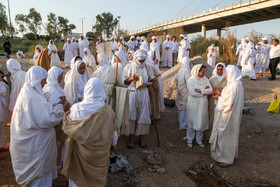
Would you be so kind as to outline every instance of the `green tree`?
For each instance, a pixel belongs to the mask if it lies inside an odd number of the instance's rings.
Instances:
[[[55,14],[53,13],[49,13],[51,14],[47,15],[47,19],[48,21],[46,29],[48,33],[51,38],[57,39],[58,29],[58,20]]]
[[[112,33],[116,27],[118,23],[118,19],[116,18],[114,19],[113,15],[111,13],[107,12],[107,13],[104,12],[100,15],[99,13],[96,17],[96,23],[94,27],[98,35],[102,35],[103,31],[107,38],[108,38],[112,36]]]
[[[26,24],[26,16],[22,14],[18,14],[15,16],[15,20],[17,24],[19,27],[18,31],[24,36],[24,34],[26,31],[25,22]]]
[[[99,35],[95,32],[87,32],[86,35],[87,38],[90,39],[94,39],[94,40],[98,38]]]
[[[58,32],[63,35],[64,40],[66,40],[67,35],[72,33],[72,29],[73,30],[77,27],[73,24],[67,24],[69,23],[68,19],[67,19],[63,17],[59,16],[58,19],[58,25],[59,27]]]
[[[41,30],[42,19],[40,13],[39,13],[33,8],[32,7],[29,11],[29,13],[26,17],[26,23],[28,26],[29,29],[33,34],[34,32],[35,38],[37,41],[37,37],[39,30]]]
[[[4,34],[5,36],[8,26],[8,20],[6,14],[5,6],[1,3],[0,4],[0,30],[3,36]]]

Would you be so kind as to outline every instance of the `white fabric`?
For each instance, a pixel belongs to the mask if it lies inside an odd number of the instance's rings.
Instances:
[[[189,54],[190,52],[191,46],[188,40],[186,39],[188,38],[185,38],[186,44],[186,55],[189,59]]]
[[[8,104],[4,95],[5,94],[6,94],[8,89],[8,85],[2,81],[0,81],[0,124],[4,123],[8,118]],[[1,144],[0,147],[2,147]]]
[[[245,41],[244,37],[241,41],[241,42],[238,46],[236,50],[236,55],[238,55],[238,61],[237,65],[240,66],[241,66],[242,56],[243,58],[244,52],[247,50],[245,49],[244,51],[243,47],[245,46]]]
[[[50,98],[47,98],[48,102],[52,104],[53,105],[57,104],[60,100],[60,97],[65,95],[64,92],[64,91],[61,87],[58,82],[58,78],[62,73],[63,75],[63,71],[62,69],[55,66],[48,71],[48,73],[47,84],[45,85],[43,89],[44,93],[45,96],[47,92]]]
[[[71,45],[72,53],[74,57],[78,56],[78,54],[79,44],[77,43],[75,38],[72,38]]]
[[[35,53],[33,57],[34,62],[39,56],[43,50],[44,49],[41,45],[37,45],[35,48]],[[39,48],[41,52],[39,52],[38,53],[37,48]]]
[[[54,169],[45,175],[37,179],[33,182],[31,183],[31,187],[50,187],[52,186],[52,182],[56,177],[57,179],[57,170],[55,167]]]
[[[119,85],[123,85],[122,82],[122,72],[124,68],[126,65],[125,54],[121,51],[119,51],[115,53],[115,57],[116,56],[119,58],[121,62],[119,63],[118,64],[117,79],[117,84]],[[116,68],[117,64],[114,60],[115,64],[114,62],[111,66],[113,67],[114,71],[114,76],[116,73]]]
[[[270,59],[269,55],[270,51],[270,45],[268,44],[264,44],[263,42],[259,42],[260,45],[257,45],[256,48],[257,53],[256,58],[256,64],[255,68],[256,73],[264,73],[266,69],[268,69]]]
[[[123,51],[121,52],[126,53],[126,49],[127,43],[125,41],[123,36],[120,37],[120,42],[118,44],[118,51]]]
[[[241,83],[242,74],[236,66],[230,65],[226,68],[227,74],[227,86],[223,90],[220,97],[219,96],[217,107],[216,105],[213,127],[209,143],[211,144],[211,157],[218,162],[233,164],[234,158],[238,158],[239,133],[240,123],[241,123],[242,113],[244,101],[244,94],[242,82]]]
[[[256,79],[256,75],[254,67],[256,60],[256,53],[257,53],[255,49],[254,48],[254,44],[252,43],[250,43],[248,48],[247,48],[246,52],[243,57],[244,61],[242,68],[242,72],[243,76],[249,76],[249,79]]]
[[[84,37],[82,41],[81,37],[78,42],[79,48],[79,53],[82,58],[84,57],[84,52],[83,54],[84,49],[89,47],[89,43],[88,39]]]
[[[150,100],[148,90],[146,87],[143,87],[136,89],[133,81],[129,86],[128,89],[130,90],[129,99],[129,119],[135,121],[137,121],[137,124],[151,124],[150,113]],[[148,67],[145,63],[145,61],[142,65],[139,61],[139,59],[143,59],[147,58],[147,53],[143,50],[139,50],[135,52],[133,63],[132,63],[128,65],[124,68],[122,76],[123,78],[123,82],[135,74],[139,75],[143,78],[143,82],[146,83],[155,77],[148,72]]]
[[[112,60],[114,57],[114,53],[118,51],[118,43],[114,40],[112,41],[111,42],[111,47],[112,53],[110,59],[109,57],[109,61],[113,61]]]
[[[128,47],[129,47],[128,51],[135,51],[135,46],[136,48],[137,43],[134,39],[133,42],[131,38],[127,43]]]
[[[186,40],[185,40],[181,38],[183,40],[180,41],[180,45],[182,46],[179,46],[178,57],[177,61],[180,62],[182,62],[182,60],[186,55],[186,49],[187,45]]]
[[[98,55],[98,60],[99,66],[95,72],[93,73],[92,77],[95,77],[101,79],[105,85],[106,84],[113,85],[115,80],[115,74],[114,69],[110,64],[108,60],[108,59],[105,54],[102,53]]]
[[[172,41],[173,44],[172,53],[177,53],[179,49],[179,45],[177,41],[174,42]]]
[[[10,58],[7,62],[7,68],[11,75],[10,82],[11,80],[11,86],[9,102],[9,107],[8,107],[10,111],[13,111],[16,101],[21,89],[22,88],[25,81],[25,78],[26,72],[25,72],[21,70],[21,66],[19,62],[17,60]]]
[[[217,81],[222,82],[225,77],[226,67],[224,63],[221,62],[219,63],[215,66],[215,68],[212,73],[212,76],[214,76],[219,80]],[[223,67],[223,73],[220,77],[217,73],[217,69],[218,65],[222,65]]]
[[[187,131],[187,141],[188,143],[192,143],[195,136],[196,136],[196,143],[198,144],[202,144],[203,135],[203,131],[199,130],[198,131],[191,128],[188,128]]]
[[[85,86],[87,81],[91,78],[91,76],[89,72],[87,67],[84,69],[86,69],[84,74],[82,76],[78,71],[78,69],[81,64],[85,62],[82,61],[77,61],[74,66],[74,67],[69,76],[69,78],[65,84],[64,93],[65,91],[66,99],[71,105],[77,102],[78,102],[79,99],[82,100],[84,95],[84,86]]]
[[[209,81],[205,76],[202,78],[198,77],[198,73],[201,67],[202,67],[202,63],[194,66],[191,72],[192,77],[188,79],[188,83],[187,85],[189,93],[186,113],[187,111],[187,119],[188,129],[191,128],[197,131],[204,130],[208,129],[208,102],[207,95],[210,95],[212,92],[212,88]],[[200,89],[202,93],[199,93],[195,92],[195,89]],[[205,88],[208,86],[210,88]]]
[[[271,45],[271,49],[269,54],[270,58],[271,59],[275,58],[280,57],[280,45],[279,43],[276,47],[273,45]]]
[[[216,51],[211,52],[213,51],[209,51],[207,55],[207,63],[213,68],[215,68],[216,59],[217,53],[216,55]]]
[[[89,70],[90,74],[92,74],[95,70],[96,72],[97,67],[96,66],[96,61],[94,56],[93,56],[88,48],[84,48],[84,52],[87,52],[87,55],[84,54],[83,60],[87,66]]]
[[[51,41],[53,42],[53,40],[51,40],[49,42],[48,49],[52,51],[51,60],[51,67],[55,66],[59,66],[60,62],[59,55],[58,57],[57,51],[58,53],[57,47],[53,44],[51,44]]]
[[[143,35],[141,38],[141,40],[143,40],[140,46],[140,49],[145,50],[148,54],[149,48],[149,47],[148,43]]]
[[[178,110],[178,115],[179,129],[182,130],[186,130],[187,128],[186,113],[186,111],[184,110]]]
[[[63,107],[60,103],[54,107],[50,104],[47,101],[43,94],[41,84],[41,80],[47,78],[47,72],[42,68],[38,66],[34,66],[28,70],[26,77],[26,81],[18,97],[12,117],[11,128],[11,136],[10,151],[13,168],[17,183],[23,186],[26,186],[36,179],[45,175],[54,169],[56,165],[56,137],[54,127],[58,122],[62,120],[63,112],[64,114]]]
[[[158,61],[159,63],[160,59],[160,45],[158,41],[154,42],[154,39],[150,44],[150,50],[152,50],[156,52],[156,58]]]
[[[165,40],[162,46],[162,66],[165,67],[167,66],[171,68],[172,66],[172,52],[173,44],[171,40],[170,41],[170,36],[168,34],[167,38],[169,36],[169,41]],[[166,49],[167,48],[169,49]]]
[[[73,52],[71,43],[66,42],[63,47],[63,48],[65,51],[64,57],[64,61],[67,66],[70,66],[70,62],[74,56],[73,55],[72,50]]]

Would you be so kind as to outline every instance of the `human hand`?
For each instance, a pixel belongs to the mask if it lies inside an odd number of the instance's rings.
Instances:
[[[211,87],[207,86],[206,85],[205,89],[209,89]]]
[[[201,90],[199,89],[195,89],[195,92],[200,93],[201,93]]]
[[[62,96],[60,97],[61,101],[60,99],[59,104],[63,104],[66,100],[66,97],[64,96]]]

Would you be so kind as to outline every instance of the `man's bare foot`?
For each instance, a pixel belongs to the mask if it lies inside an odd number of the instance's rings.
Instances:
[[[233,164],[221,163],[221,161],[218,165],[221,167],[225,167],[224,168],[231,166]]]

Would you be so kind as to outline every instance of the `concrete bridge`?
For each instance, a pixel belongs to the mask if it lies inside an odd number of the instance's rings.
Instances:
[[[227,27],[235,26],[274,19],[280,18],[280,0],[251,0],[242,3],[242,0],[237,4],[232,4],[228,6],[222,7],[218,7],[214,10],[203,11],[202,13],[198,13],[194,15],[190,15],[186,17],[174,20],[168,21],[164,23],[153,25],[143,29],[135,31],[129,33],[129,36],[136,35],[146,35],[151,32],[163,31],[163,32],[173,28],[177,28],[181,27],[183,29],[183,33],[188,33],[186,34],[201,32],[202,37],[206,37],[206,31],[217,29],[217,39],[219,39],[221,35],[221,30]]]

